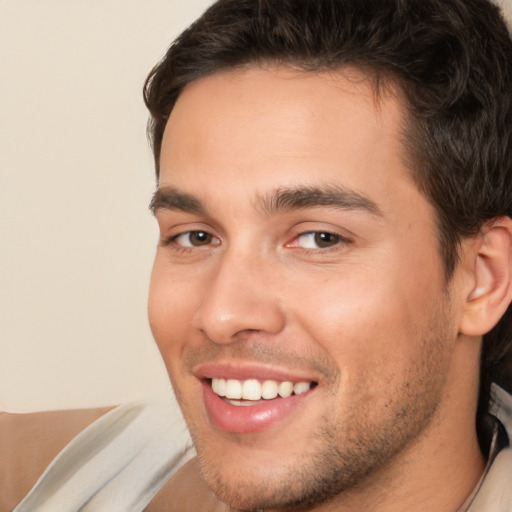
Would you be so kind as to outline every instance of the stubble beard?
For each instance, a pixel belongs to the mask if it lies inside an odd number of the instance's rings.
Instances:
[[[232,475],[231,479],[211,462],[199,457],[203,475],[208,485],[221,501],[239,510],[255,511],[266,510],[292,511],[296,512],[309,510],[324,503],[330,502],[350,491],[363,492],[380,469],[390,464],[397,455],[416,439],[429,422],[437,408],[437,403],[429,403],[427,408],[420,411],[416,408],[404,407],[393,414],[386,423],[377,427],[361,424],[350,429],[351,433],[344,433],[344,428],[337,424],[329,424],[326,418],[322,419],[323,426],[319,428],[310,445],[312,449],[295,461],[293,465],[277,474],[269,467],[267,478],[261,478],[261,470],[258,474],[259,482],[249,476],[242,480],[239,475]]]
[[[230,474],[205,457],[201,448],[203,442],[214,442],[203,439],[191,429],[198,451],[201,470],[208,486],[221,501],[236,509],[251,511],[306,511],[325,503],[338,499],[349,492],[361,493],[391,466],[399,454],[418,439],[430,423],[442,400],[447,369],[446,315],[443,320],[432,326],[429,337],[423,341],[423,357],[418,358],[407,377],[380,410],[380,417],[374,413],[373,403],[363,401],[350,414],[341,418],[323,417],[309,443],[309,450],[299,456],[287,467],[280,467],[277,473],[269,460],[268,473],[263,478],[261,469],[256,475]]]

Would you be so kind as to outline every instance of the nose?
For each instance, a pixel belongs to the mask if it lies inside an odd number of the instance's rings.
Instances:
[[[234,255],[226,256],[220,261],[216,262],[212,269],[201,300],[193,319],[193,324],[195,328],[203,331],[210,340],[218,344],[228,344],[239,340],[249,333],[277,334],[284,328],[285,318],[278,297],[274,292],[274,287],[272,283],[276,283],[276,279],[271,276],[271,267],[254,259]]]

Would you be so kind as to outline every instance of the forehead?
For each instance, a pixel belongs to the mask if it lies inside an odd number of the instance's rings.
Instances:
[[[192,188],[194,193],[212,195],[212,183],[249,186],[255,195],[264,195],[269,188],[292,187],[297,185],[316,186],[332,184],[370,193],[386,190],[403,180],[412,183],[410,174],[405,168],[402,143],[403,109],[398,93],[388,86],[378,97],[368,78],[360,71],[350,68],[328,73],[309,73],[283,67],[254,67],[246,69],[219,73],[195,81],[188,85],[179,98],[166,126],[162,146],[160,183],[164,186],[171,185],[187,192]]]

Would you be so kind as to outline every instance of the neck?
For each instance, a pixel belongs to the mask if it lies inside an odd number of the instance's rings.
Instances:
[[[455,512],[459,511],[477,484],[485,468],[485,460],[480,451],[475,432],[461,432],[453,438],[448,438],[441,435],[437,437],[438,443],[436,447],[419,439],[398,456],[392,465],[369,478],[358,488],[338,496],[336,500],[314,509],[315,512],[329,512],[333,511],[354,512],[366,511],[393,512]],[[438,433],[438,429],[432,425],[432,434]],[[463,442],[468,436],[472,438],[470,442]]]
[[[396,455],[393,461],[371,476],[357,488],[344,493],[331,502],[314,509],[315,512],[341,511],[346,512],[374,511],[385,512],[463,512],[461,508],[478,483],[485,469],[486,461],[481,452],[478,441],[475,423],[478,393],[478,342],[469,348],[476,354],[462,353],[469,345],[460,343],[452,361],[452,369],[447,378],[444,395],[434,415],[418,437]],[[475,365],[470,365],[467,361],[473,361]]]

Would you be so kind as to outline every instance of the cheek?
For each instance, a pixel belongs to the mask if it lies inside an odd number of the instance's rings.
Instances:
[[[411,359],[423,345],[423,340],[429,330],[429,313],[435,305],[424,289],[422,294],[415,291],[422,288],[422,283],[409,281],[399,272],[394,272],[392,267],[388,265],[386,273],[372,272],[353,272],[332,277],[321,284],[305,283],[307,290],[318,290],[318,293],[302,294],[300,302],[296,300],[296,306],[293,315],[301,325],[322,348],[330,355],[347,379],[359,379],[362,372],[391,373],[407,367]],[[433,289],[432,282],[429,288]]]
[[[194,297],[196,292],[191,282],[184,283],[174,274],[168,271],[157,256],[152,272],[149,292],[148,309],[148,316],[152,334],[167,365],[170,359],[177,360],[173,356],[181,350],[191,325],[191,319],[194,312]]]

